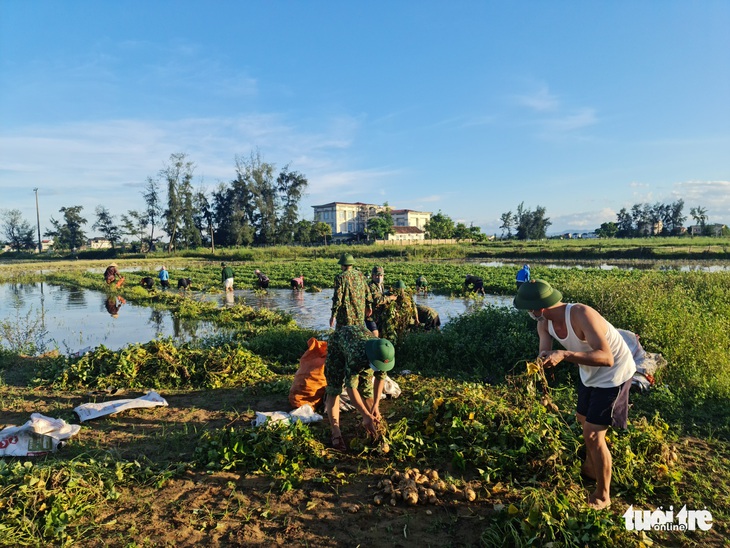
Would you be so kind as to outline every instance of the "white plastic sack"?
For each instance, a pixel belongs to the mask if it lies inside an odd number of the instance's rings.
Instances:
[[[51,418],[38,413],[33,413],[30,420],[20,427],[13,426],[7,427],[0,432],[0,456],[40,456],[56,451],[63,441],[77,434],[80,430],[81,426],[68,424],[64,420]]]
[[[402,391],[396,381],[390,378],[391,377],[386,377],[383,390],[383,394],[391,397],[392,398],[396,398],[400,396]]]
[[[656,353],[647,353],[642,346],[639,340],[639,336],[630,331],[622,329],[618,330],[632,353],[636,366],[636,372],[633,377],[632,384],[640,388],[642,391],[649,390],[653,384],[653,380],[650,380],[649,376],[653,377],[659,368],[666,366],[667,362],[665,358],[660,354]]]
[[[288,423],[298,422],[306,423],[317,422],[323,420],[322,416],[314,412],[313,408],[308,404],[306,404],[288,413],[283,411],[265,412],[255,412],[256,417],[253,422],[253,426],[258,427],[268,422],[278,422],[285,421]]]
[[[82,422],[104,416],[118,413],[125,410],[136,408],[148,408],[160,406],[168,406],[166,400],[154,391],[150,391],[144,396],[133,399],[127,399],[96,403],[88,403],[77,406],[74,410]]]

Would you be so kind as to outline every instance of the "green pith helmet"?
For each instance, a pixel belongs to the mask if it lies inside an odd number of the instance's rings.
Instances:
[[[346,266],[351,266],[355,264],[355,263],[354,259],[352,255],[348,253],[343,253],[340,257],[339,261],[337,262],[341,265]]]
[[[389,371],[395,366],[395,350],[393,344],[386,339],[370,339],[365,342],[365,350],[369,361],[377,370],[385,372]]]
[[[395,283],[394,288],[397,289],[406,289],[407,287],[404,281],[403,280],[399,280]]]
[[[538,310],[544,308],[549,308],[562,300],[562,294],[547,282],[543,280],[537,279],[531,282],[523,284],[519,289],[516,296],[513,301],[513,307],[524,310]]]

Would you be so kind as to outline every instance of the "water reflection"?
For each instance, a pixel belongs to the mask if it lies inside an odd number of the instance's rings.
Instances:
[[[117,318],[119,314],[119,310],[121,309],[122,305],[126,303],[123,297],[119,296],[108,296],[104,301],[104,306],[106,310],[113,318]]]
[[[173,317],[170,311],[135,305],[120,296],[84,289],[38,284],[25,284],[21,289],[15,284],[0,284],[0,320],[16,321],[17,317],[42,315],[48,335],[47,348],[56,347],[66,354],[102,344],[112,349],[118,349],[131,343],[146,342],[158,337],[172,337],[179,342],[193,340],[216,333],[218,329],[210,323]],[[221,308],[241,303],[258,308],[274,309],[290,314],[301,327],[327,331],[330,315],[332,290],[313,293],[288,289],[270,289],[266,291],[238,290],[232,292],[213,294],[190,294],[192,298],[217,302]],[[415,296],[416,303],[431,307],[439,314],[443,323],[466,312],[474,312],[484,307],[486,303],[502,306],[511,306],[512,296],[487,296],[482,299],[467,299],[428,294]]]
[[[582,270],[589,269],[612,270],[646,270],[657,269],[661,271],[700,272],[725,272],[730,271],[730,266],[717,264],[662,264],[656,261],[649,262],[643,261],[631,261],[624,263],[620,263],[612,264],[603,262],[594,264],[584,264],[567,262],[540,264],[537,260],[530,264],[539,264],[541,267],[551,269],[571,269]],[[522,263],[517,263],[497,261],[491,261],[487,262],[479,262],[479,266],[488,267],[496,267],[511,266],[518,269]]]
[[[328,330],[331,311],[332,290],[327,290],[316,293],[286,289],[269,289],[265,292],[245,289],[240,289],[227,293],[200,295],[196,298],[218,302],[220,306],[230,306],[233,302],[257,308],[267,308],[289,313],[301,327],[320,330]],[[427,294],[414,296],[416,303],[432,307],[440,316],[442,324],[459,315],[480,310],[487,304],[498,306],[512,306],[512,296],[487,295],[478,299],[453,298],[442,295]]]
[[[147,342],[159,336],[172,337],[178,342],[193,340],[216,333],[216,327],[209,323],[192,320],[176,321],[169,311],[152,309],[125,302],[123,297],[89,290],[36,283],[22,288],[14,287],[15,284],[0,284],[0,321],[7,321],[14,325],[19,325],[19,318],[41,319],[40,324],[47,334],[44,341],[47,349],[57,348],[64,353],[71,353],[102,344],[115,350],[132,343]],[[17,300],[19,289],[23,299]],[[5,340],[0,340],[0,344],[5,344]]]

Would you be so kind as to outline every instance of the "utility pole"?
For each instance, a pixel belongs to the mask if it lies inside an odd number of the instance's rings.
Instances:
[[[37,219],[38,242],[38,253],[40,254],[42,251],[42,247],[40,227],[39,213],[38,200],[38,187],[34,188],[36,205]]]

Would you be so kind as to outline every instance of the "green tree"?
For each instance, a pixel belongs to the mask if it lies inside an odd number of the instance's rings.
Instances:
[[[690,208],[690,214],[694,220],[696,224],[700,226],[701,234],[705,235],[706,231],[706,225],[708,217],[707,214],[707,209],[700,206]]]
[[[81,211],[84,206],[72,206],[70,207],[63,207],[58,211],[63,214],[64,218],[63,223],[51,217],[50,222],[53,228],[44,234],[48,237],[53,237],[55,241],[54,247],[62,249],[76,250],[85,244],[87,237],[83,230],[83,226],[87,224],[87,220],[81,216]]]
[[[169,163],[159,173],[159,177],[167,186],[167,207],[163,214],[165,232],[169,235],[168,253],[178,246],[184,235],[179,234],[180,228],[188,219],[183,218],[186,213],[186,202],[188,190],[191,186],[194,168],[193,162],[189,161],[185,153],[177,153],[170,156]]]
[[[159,187],[159,181],[148,176],[145,188],[142,192],[146,208],[144,212],[144,216],[146,221],[146,225],[150,227],[150,232],[148,242],[148,249],[153,252],[155,248],[155,229],[161,218],[163,211]]]
[[[471,224],[468,229],[469,236],[473,241],[478,242],[482,242],[487,240],[487,236],[481,232],[481,228],[472,224]]]
[[[454,221],[448,216],[444,214],[439,210],[437,214],[432,216],[425,226],[425,229],[430,239],[447,239],[451,238],[454,232]]]
[[[91,228],[95,230],[99,230],[104,237],[111,243],[112,249],[116,248],[116,243],[121,240],[121,229],[115,224],[114,219],[110,212],[106,207],[100,205],[96,208],[95,213],[97,218]]]
[[[546,237],[547,228],[552,224],[549,218],[545,217],[546,209],[541,206],[537,206],[534,212],[524,207],[524,202],[519,204],[515,217],[517,228],[516,233],[518,240],[533,240],[542,239]]]
[[[214,235],[215,241],[224,246],[234,246],[241,245],[243,240],[241,228],[243,224],[247,224],[248,217],[241,207],[236,191],[233,187],[227,187],[222,182],[212,194],[212,211],[216,229]],[[247,241],[244,245],[251,243]]]
[[[599,238],[615,238],[618,232],[618,227],[616,223],[610,222],[605,222],[595,231]]]
[[[297,243],[305,245],[311,243],[317,236],[314,231],[314,222],[303,219],[295,223],[293,231],[293,241]]]
[[[132,238],[137,238],[139,245],[139,250],[144,251],[150,247],[146,237],[147,229],[149,225],[149,219],[146,211],[129,210],[127,214],[121,214],[122,232]]]
[[[622,208],[617,215],[617,237],[622,238],[629,238],[634,235],[633,220],[630,212],[626,208]]]
[[[667,223],[669,227],[669,234],[679,234],[687,217],[683,215],[684,201],[681,199],[672,203],[669,208]]]
[[[211,253],[215,254],[214,219],[214,213],[206,191],[204,188],[200,188],[194,197],[194,201],[195,213],[194,220],[200,234],[206,234],[206,238],[210,243],[211,249]]]
[[[502,214],[500,218],[502,225],[499,227],[502,231],[502,236],[504,239],[505,231],[507,235],[507,239],[512,239],[512,229],[515,220],[511,210]]]
[[[462,222],[456,223],[452,237],[459,241],[471,238],[471,234],[468,227]]]
[[[259,151],[255,150],[251,152],[248,158],[236,156],[236,179],[232,182],[234,204],[233,209],[234,216],[241,218],[237,222],[241,230],[248,224],[253,230],[253,238],[255,243],[266,244],[272,244],[276,242],[277,227],[277,193],[274,178],[275,165],[264,162]]]
[[[23,219],[21,211],[16,209],[10,210],[2,210],[2,232],[6,240],[6,243],[12,247],[17,253],[23,250],[29,250],[35,248],[37,244],[34,241],[34,231],[32,226],[28,221]]]
[[[200,247],[202,244],[202,227],[196,211],[196,198],[192,188],[191,181],[189,180],[183,182],[180,189],[181,202],[182,202],[180,238],[182,247],[187,249]]]
[[[298,207],[303,193],[308,185],[308,182],[305,176],[297,172],[289,170],[289,166],[285,166],[278,175],[277,180],[277,188],[281,205],[281,209],[278,221],[278,243],[287,244],[293,241],[294,237],[294,232],[298,217]]]
[[[378,212],[376,216],[369,219],[367,223],[367,233],[375,239],[385,240],[389,234],[394,234],[394,222],[389,208],[387,206],[385,210]]]
[[[317,236],[319,238],[323,239],[325,245],[327,245],[327,237],[332,235],[332,230],[331,226],[327,223],[321,221],[315,223],[313,228],[314,232]]]

